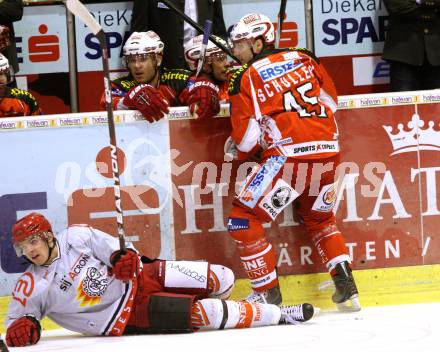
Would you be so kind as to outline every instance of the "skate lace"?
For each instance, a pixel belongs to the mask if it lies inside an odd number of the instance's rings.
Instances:
[[[267,303],[267,293],[265,292],[259,292],[253,291],[249,296],[245,298],[245,301],[252,303]]]
[[[298,305],[288,306],[285,306],[281,307],[281,318],[285,323],[294,324],[298,324],[300,320],[304,320],[303,310],[302,308],[302,304]]]

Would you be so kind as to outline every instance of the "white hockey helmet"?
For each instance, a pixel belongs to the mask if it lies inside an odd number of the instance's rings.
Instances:
[[[233,42],[244,39],[256,39],[262,37],[265,45],[271,45],[275,43],[275,31],[274,27],[272,23],[268,17],[262,14],[255,13],[251,13],[244,16],[236,23],[232,29],[230,34],[230,38]]]
[[[196,70],[201,53],[202,43],[203,39],[203,35],[199,35],[193,38],[184,46],[185,59],[189,66],[191,70]],[[223,52],[224,51],[209,39],[205,55],[206,60],[210,58]],[[227,42],[218,36],[214,36],[218,42],[222,43],[226,47],[228,46]]]
[[[8,59],[2,54],[0,52],[0,74],[5,74],[7,78],[7,83],[10,83],[13,79],[14,73],[12,68],[9,63]]]
[[[131,56],[149,54],[162,54],[164,48],[164,44],[159,37],[155,32],[150,30],[146,32],[133,32],[127,40],[123,48],[123,57]]]

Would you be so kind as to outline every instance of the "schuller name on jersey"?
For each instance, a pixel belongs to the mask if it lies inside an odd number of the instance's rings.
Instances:
[[[313,65],[301,63],[294,64],[296,63],[293,61],[284,61],[276,63],[270,63],[268,59],[264,59],[257,62],[253,65],[256,70],[263,81],[263,89],[257,89],[257,94],[258,98],[261,103],[266,102],[267,99],[272,97],[276,94],[281,93],[294,86],[296,86],[308,81],[314,77],[313,73],[314,69]]]

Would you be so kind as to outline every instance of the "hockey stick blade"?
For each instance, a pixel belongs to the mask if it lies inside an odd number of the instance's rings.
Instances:
[[[102,27],[99,24],[90,13],[86,7],[82,3],[77,0],[67,0],[65,3],[70,12],[76,16],[76,17],[80,18],[83,23],[87,25],[94,35],[97,35],[101,31],[103,31]]]
[[[111,165],[113,176],[116,217],[119,241],[121,251],[124,252],[126,248],[125,243],[125,235],[123,221],[123,215],[121,197],[119,167],[117,152],[116,135],[113,112],[111,93],[110,77],[109,72],[108,51],[105,34],[102,28],[83,4],[78,0],[66,0],[65,4],[69,11],[81,20],[92,32],[97,38],[102,51],[102,55],[104,79],[105,98],[107,111],[109,135],[110,139],[110,147]]]
[[[285,9],[286,9],[287,0],[281,0],[279,13],[278,15],[277,32],[277,36],[275,46],[277,48],[281,47],[280,46],[280,42],[282,30],[284,19],[286,15]]]
[[[205,57],[209,39],[209,35],[211,34],[212,26],[212,22],[211,20],[207,20],[205,21],[203,37],[200,55],[197,69],[196,73],[196,77],[198,77],[203,67]]]

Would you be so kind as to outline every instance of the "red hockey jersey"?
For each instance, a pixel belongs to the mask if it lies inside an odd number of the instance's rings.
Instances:
[[[32,94],[27,91],[16,88],[6,88],[5,94],[0,100],[0,118],[5,117],[16,117],[20,116],[41,115],[42,113],[40,108],[35,98]]]
[[[312,53],[302,49],[275,49],[263,52],[235,73],[230,82],[229,89],[229,97],[231,105],[232,136],[239,150],[245,153],[252,152],[259,145],[263,148],[265,157],[272,155],[279,155],[303,159],[311,159],[331,157],[339,152],[338,131],[334,115],[337,107],[337,94],[332,80],[317,58]]]

